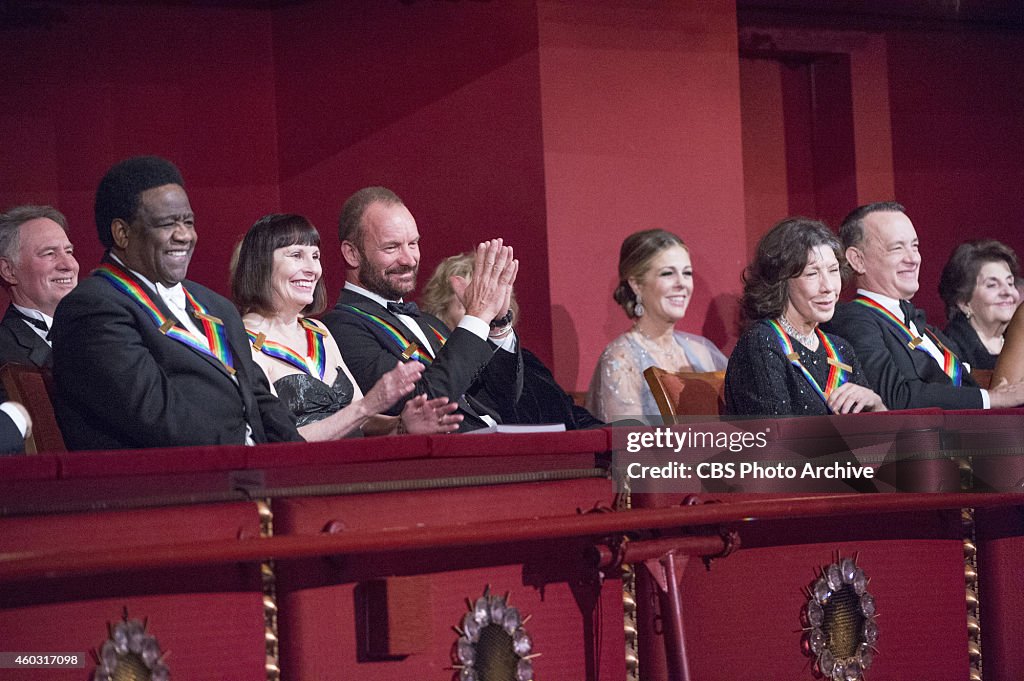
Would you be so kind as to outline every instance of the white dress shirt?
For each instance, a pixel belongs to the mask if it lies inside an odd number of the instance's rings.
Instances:
[[[153,282],[138,272],[129,268],[121,259],[111,252],[110,257],[127,269],[165,302],[178,322],[199,342],[207,346],[212,351],[208,340],[188,313],[185,292],[181,282],[171,287],[167,287],[162,284]],[[251,446],[256,444],[254,439],[251,425],[246,421],[245,444]],[[237,375],[229,373],[229,377],[237,384],[238,380]]]
[[[49,330],[51,330],[53,325],[53,318],[46,314],[36,309],[28,308],[12,303],[12,305],[26,317],[43,321],[46,325],[46,331],[26,320],[22,321],[50,346],[53,342],[49,339]]]
[[[890,312],[898,319],[903,320],[917,338],[923,339],[918,347],[923,348],[936,362],[941,369],[944,365],[945,359],[942,352],[928,335],[924,333],[922,329],[918,329],[915,323],[911,320],[907,320],[900,306],[900,300],[874,292],[858,288],[857,293],[876,302]],[[984,410],[990,408],[990,399],[987,390],[981,389]],[[965,369],[969,372],[970,366],[965,363]]]

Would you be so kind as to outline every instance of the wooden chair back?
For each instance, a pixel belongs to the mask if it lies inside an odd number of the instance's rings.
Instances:
[[[25,453],[30,454],[45,452],[67,452],[55,415],[50,397],[52,385],[52,373],[47,369],[42,369],[32,366],[7,364],[0,367],[0,380],[10,400],[18,402],[25,406],[32,419],[31,433],[25,443]]]
[[[993,374],[993,370],[973,369],[972,368],[971,375],[980,388],[984,389],[988,389],[991,385]]]
[[[1004,334],[1005,342],[996,363],[989,383],[994,386],[1005,380],[1011,383],[1015,383],[1024,380],[1024,305],[1021,305],[1015,312]]]
[[[672,372],[653,366],[644,370],[644,376],[653,394],[662,416],[667,422],[678,416],[695,416],[720,415],[724,410],[724,383],[725,371],[705,372]]]

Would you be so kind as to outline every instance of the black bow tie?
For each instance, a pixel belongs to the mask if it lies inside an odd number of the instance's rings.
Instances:
[[[414,317],[418,316],[420,313],[419,309],[415,302],[397,302],[389,301],[387,304],[388,311],[392,313]]]
[[[900,300],[900,308],[903,313],[906,322],[909,326],[912,322],[917,328],[919,333],[924,333],[926,323],[926,319],[924,311],[915,307],[909,302],[905,300]]]
[[[19,317],[28,323],[37,328],[45,333],[49,333],[49,328],[47,324],[44,320],[29,316],[23,313],[19,310],[15,309],[15,311]]]

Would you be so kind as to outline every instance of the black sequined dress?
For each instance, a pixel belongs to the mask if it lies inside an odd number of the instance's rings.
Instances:
[[[333,385],[329,385],[314,376],[304,373],[297,373],[284,376],[273,383],[279,398],[288,408],[295,418],[297,427],[301,427],[321,420],[339,411],[352,402],[354,391],[353,385],[340,366]],[[356,430],[353,434],[358,435],[360,431]]]
[[[765,416],[802,415],[825,415],[829,413],[825,403],[810,384],[804,374],[785,357],[778,336],[766,320],[761,320],[751,326],[740,338],[729,359],[725,381],[726,413],[733,415]],[[817,351],[812,351],[793,338],[792,344],[803,365],[823,389],[826,385],[829,367],[825,349],[820,342]],[[852,367],[852,382],[870,388],[851,346],[841,337],[827,334],[842,361]]]

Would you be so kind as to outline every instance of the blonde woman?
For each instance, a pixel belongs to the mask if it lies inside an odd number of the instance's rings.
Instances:
[[[564,423],[568,430],[605,425],[585,409],[575,404],[572,398],[558,385],[549,369],[529,350],[521,348],[523,360],[523,387],[518,399],[511,391],[494,389],[485,383],[484,392],[478,396],[502,418],[503,423],[521,424]],[[421,307],[444,322],[450,328],[455,328],[466,311],[459,298],[452,280],[471,281],[473,266],[473,253],[465,253],[445,259],[437,268],[428,281],[421,297]],[[519,308],[513,292],[510,306],[513,316],[513,325],[519,318]]]

